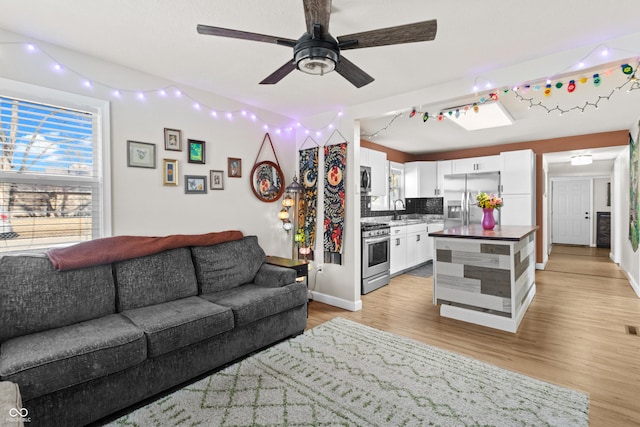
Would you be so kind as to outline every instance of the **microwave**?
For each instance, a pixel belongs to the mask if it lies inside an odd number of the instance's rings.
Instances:
[[[360,192],[363,193],[369,193],[371,190],[371,168],[367,166],[360,166]]]

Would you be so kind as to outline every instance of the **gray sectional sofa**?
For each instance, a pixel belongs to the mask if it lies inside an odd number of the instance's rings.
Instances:
[[[68,271],[56,271],[46,256],[5,256],[0,259],[0,380],[18,383],[31,426],[71,426],[88,424],[285,338],[302,333],[306,325],[307,288],[295,281],[296,274],[293,270],[267,264],[265,254],[254,235],[242,239],[201,247],[181,247],[138,258]]]

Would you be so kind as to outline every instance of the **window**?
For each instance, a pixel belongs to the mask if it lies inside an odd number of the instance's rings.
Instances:
[[[109,169],[101,163],[106,160],[101,132],[104,109],[87,107],[74,109],[68,100],[78,96],[66,94],[57,105],[6,95],[0,89],[0,253],[38,249],[71,244],[108,235],[108,206],[104,171]]]

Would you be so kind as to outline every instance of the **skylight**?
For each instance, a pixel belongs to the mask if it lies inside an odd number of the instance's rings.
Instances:
[[[479,105],[478,113],[470,109],[465,113],[461,113],[457,118],[454,114],[449,117],[450,120],[467,130],[478,130],[504,126],[513,124],[513,121],[509,114],[499,102],[494,102],[490,103]]]

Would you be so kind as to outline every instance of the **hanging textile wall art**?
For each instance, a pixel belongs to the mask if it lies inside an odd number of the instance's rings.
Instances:
[[[324,170],[325,174],[324,181],[324,248],[325,254],[324,259],[325,263],[329,263],[342,264],[342,256],[344,229],[345,211],[345,187],[347,142],[324,147]]]
[[[318,189],[318,161],[319,147],[316,147],[299,151],[299,170],[303,187],[304,189],[300,199],[302,207],[299,210],[298,223],[304,235],[304,247],[310,248],[311,252],[305,255],[305,259],[314,259],[313,250],[315,246],[316,236],[316,228]]]
[[[640,227],[638,215],[640,210],[640,201],[638,197],[639,187],[639,157],[640,155],[638,146],[640,137],[640,132],[639,130],[638,138],[634,141],[633,137],[629,133],[630,149],[630,163],[629,180],[630,186],[629,215],[629,238],[634,252],[638,250],[640,239]]]

